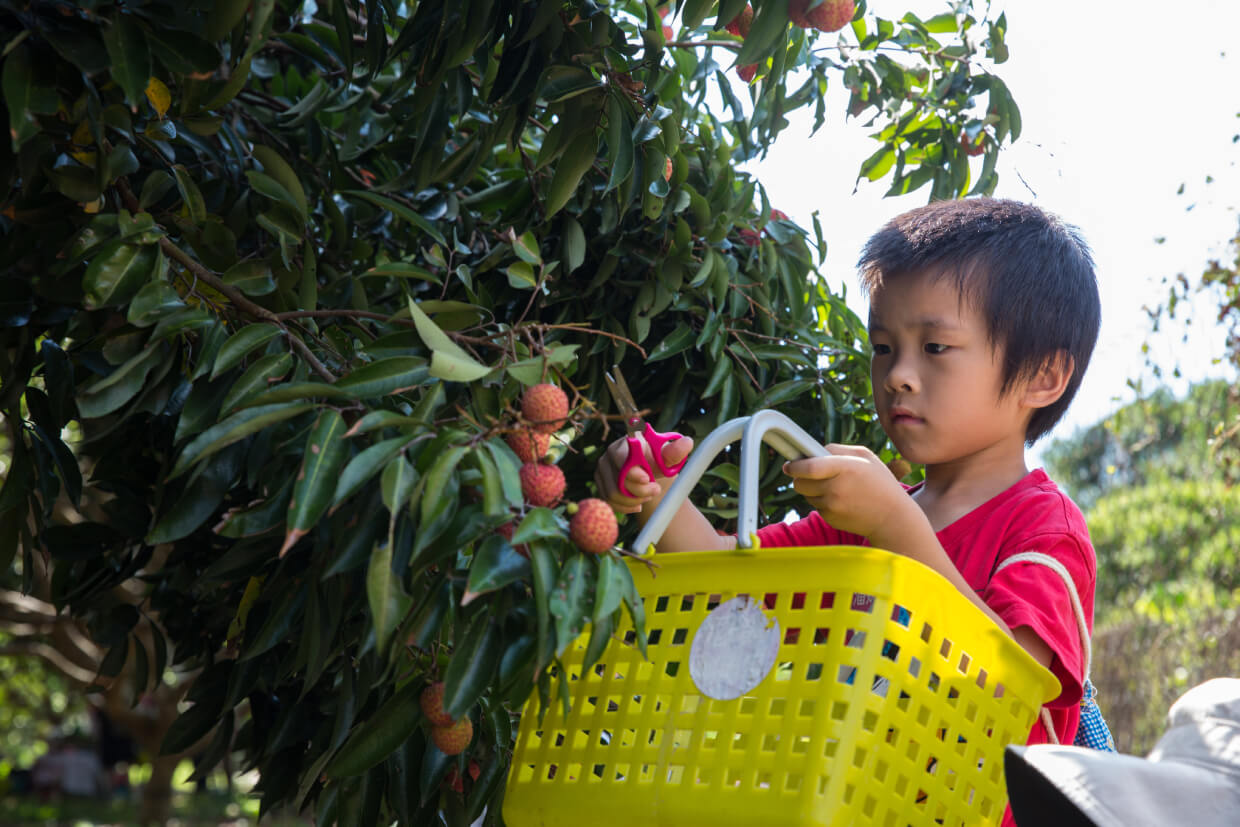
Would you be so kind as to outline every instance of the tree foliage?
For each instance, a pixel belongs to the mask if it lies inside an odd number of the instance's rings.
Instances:
[[[735,414],[777,405],[818,437],[884,446],[867,397],[864,325],[817,275],[822,239],[781,216],[737,163],[769,148],[795,108],[812,107],[821,126],[828,83],[842,83],[879,145],[860,177],[939,198],[993,190],[997,149],[1020,133],[1019,111],[989,66],[1003,61],[1006,20],[977,20],[967,0],[928,20],[877,18],[860,3],[852,26],[829,38],[788,24],[785,0],[760,1],[747,39],[723,31],[745,2],[684,0],[665,21],[653,3],[590,0],[94,2],[0,2],[3,101],[12,139],[0,145],[0,175],[9,183],[0,221],[0,407],[12,444],[0,500],[0,560],[8,587],[34,593],[80,624],[102,649],[99,683],[123,676],[134,694],[162,681],[191,680],[187,708],[163,739],[171,754],[207,738],[206,767],[235,746],[260,773],[264,806],[313,806],[321,820],[429,822],[434,811],[462,824],[501,794],[514,716],[535,685],[547,699],[554,660],[586,625],[602,641],[635,597],[616,552],[583,559],[565,538],[563,508],[526,509],[506,435],[522,427],[514,402],[524,387],[547,380],[569,391],[573,415],[552,449],[574,499],[587,494],[598,448],[613,436],[601,373],[618,364],[659,427],[700,436]],[[473,718],[477,735],[467,755],[451,759],[430,745],[410,698],[431,679],[445,679],[449,712]],[[734,516],[735,466],[723,462],[706,484],[709,510],[724,522]],[[794,501],[773,467],[763,486],[771,508]],[[733,64],[759,66],[752,85],[732,79]],[[466,780],[463,796],[440,784],[451,769]],[[511,541],[496,529],[517,522]]]

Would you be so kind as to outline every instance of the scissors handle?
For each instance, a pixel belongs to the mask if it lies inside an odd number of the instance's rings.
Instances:
[[[626,486],[626,479],[629,472],[634,466],[646,471],[649,480],[654,481],[656,475],[645,455],[643,441],[649,446],[652,456],[661,476],[674,477],[684,465],[687,458],[671,466],[666,464],[662,456],[662,449],[666,443],[682,438],[682,434],[675,432],[662,433],[655,431],[649,423],[645,423],[645,428],[641,436],[629,436],[626,440],[628,451],[626,459],[619,473],[618,486],[620,493],[628,498],[633,496]]]

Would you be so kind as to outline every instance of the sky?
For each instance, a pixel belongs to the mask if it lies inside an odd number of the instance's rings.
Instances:
[[[1063,437],[1098,421],[1135,396],[1127,381],[1143,379],[1147,390],[1153,386],[1141,348],[1146,341],[1167,375],[1178,363],[1183,375],[1178,392],[1191,380],[1231,374],[1216,359],[1224,352],[1222,332],[1210,324],[1189,326],[1189,341],[1181,342],[1185,327],[1152,338],[1144,306],[1156,306],[1168,293],[1162,280],[1182,272],[1194,281],[1209,260],[1227,256],[1227,241],[1235,235],[1240,197],[1240,143],[1232,143],[1240,128],[1240,47],[1228,48],[1240,26],[1240,4],[1208,0],[1177,8],[1165,2],[1101,0],[1071,4],[1050,4],[1040,0],[993,0],[991,18],[1006,11],[1010,59],[995,69],[1007,84],[1022,113],[1023,131],[1018,141],[1002,149],[997,168],[1001,179],[995,195],[1036,203],[1080,228],[1095,255],[1103,312],[1099,343],[1074,403],[1050,437]],[[926,202],[927,191],[884,200],[889,180],[854,186],[859,164],[878,147],[860,121],[844,120],[845,94],[838,83],[829,93],[828,124],[810,139],[808,117],[783,133],[766,159],[747,166],[767,190],[771,203],[807,228],[816,209],[823,223],[829,253],[822,271],[833,289],[845,288],[851,305],[864,316],[867,306],[857,287],[854,265],[863,241],[886,220]],[[911,10],[925,18],[949,9],[945,0],[869,0],[870,11],[894,19]],[[1208,299],[1195,303],[1203,320],[1210,320]]]

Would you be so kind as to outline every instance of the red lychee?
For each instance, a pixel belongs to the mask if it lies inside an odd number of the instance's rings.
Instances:
[[[523,393],[521,405],[522,414],[537,432],[550,433],[563,427],[567,419],[568,409],[568,398],[558,386],[548,383],[543,383],[529,388]]]
[[[855,0],[825,0],[818,6],[807,11],[807,7],[812,0],[790,0],[788,11],[790,20],[793,24],[802,28],[814,28],[824,32],[833,32],[842,28],[852,20],[855,12]]]
[[[975,141],[970,141],[967,134],[962,132],[960,139],[961,145],[967,155],[973,157],[984,154],[986,150],[989,137],[985,132],[980,133]]]
[[[759,64],[749,64],[747,65],[738,66],[736,70],[739,77],[747,84],[752,82],[757,73],[759,68]]]
[[[496,528],[498,533],[511,543],[515,530],[516,525],[514,521],[510,521]],[[522,556],[529,559],[529,552],[527,543],[513,546],[514,550]]]
[[[566,485],[564,474],[557,466],[538,463],[525,463],[519,470],[520,483],[526,502],[533,506],[548,507],[555,505],[562,496]]]
[[[662,26],[662,31],[665,42],[669,42],[675,40],[675,33],[672,27],[667,25]]]
[[[446,755],[457,755],[464,751],[472,741],[473,733],[473,726],[469,717],[463,717],[462,719],[448,726],[438,726],[432,727],[431,738],[436,747]]]
[[[787,214],[780,210],[776,209],[772,209],[768,218],[772,221],[779,220],[787,220],[788,218]]]
[[[671,157],[665,160],[664,177],[665,180],[669,181],[673,173],[674,166]]]
[[[449,788],[458,793],[464,793],[464,788],[463,779],[455,766],[450,766],[442,782],[445,787]]]
[[[444,682],[436,682],[427,686],[420,695],[419,702],[424,715],[433,726],[447,726],[452,724],[452,719],[443,709]]]
[[[527,429],[523,429],[505,437],[507,443],[517,456],[524,463],[535,462],[545,456],[548,452],[551,438],[550,434]]]
[[[743,38],[747,37],[753,20],[754,12],[752,6],[747,4],[745,8],[729,23],[724,27],[728,32]]]
[[[596,498],[588,498],[577,503],[577,509],[570,521],[570,537],[579,548],[587,553],[600,554],[611,548],[616,542],[618,535],[618,526],[615,514],[610,505],[603,500]]]

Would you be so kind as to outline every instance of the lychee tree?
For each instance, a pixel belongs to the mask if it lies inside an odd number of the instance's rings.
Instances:
[[[59,2],[0,2],[3,98],[11,139],[0,144],[0,173],[9,184],[0,216],[0,406],[8,444],[0,502],[0,621],[42,612],[76,627],[90,684],[135,700],[171,685],[184,710],[162,737],[165,754],[203,748],[202,769],[236,750],[259,772],[263,809],[288,804],[315,812],[320,823],[467,823],[483,812],[496,824],[515,719],[532,690],[550,700],[557,657],[583,629],[598,649],[624,613],[640,609],[619,550],[597,547],[611,532],[592,503],[576,512],[587,555],[570,540],[568,511],[590,496],[597,451],[619,433],[602,374],[618,364],[655,427],[700,437],[733,415],[777,406],[818,437],[888,449],[868,409],[865,326],[816,272],[825,255],[818,217],[809,231],[787,219],[738,165],[768,150],[797,108],[825,122],[830,85],[848,89],[847,112],[878,144],[859,177],[939,199],[992,191],[997,150],[1020,132],[1019,112],[992,66],[1005,60],[1004,19],[980,20],[966,0],[930,19],[877,17],[860,1],[839,21],[841,1],[798,3],[794,25],[787,1],[686,0],[668,8],[632,0],[420,0]],[[735,516],[736,465],[724,460],[702,482],[701,501],[724,529]],[[443,713],[473,731],[453,756],[439,748],[419,698],[441,682]],[[762,485],[772,517],[796,500],[773,467]],[[566,417],[541,411],[540,384],[565,392]]]

